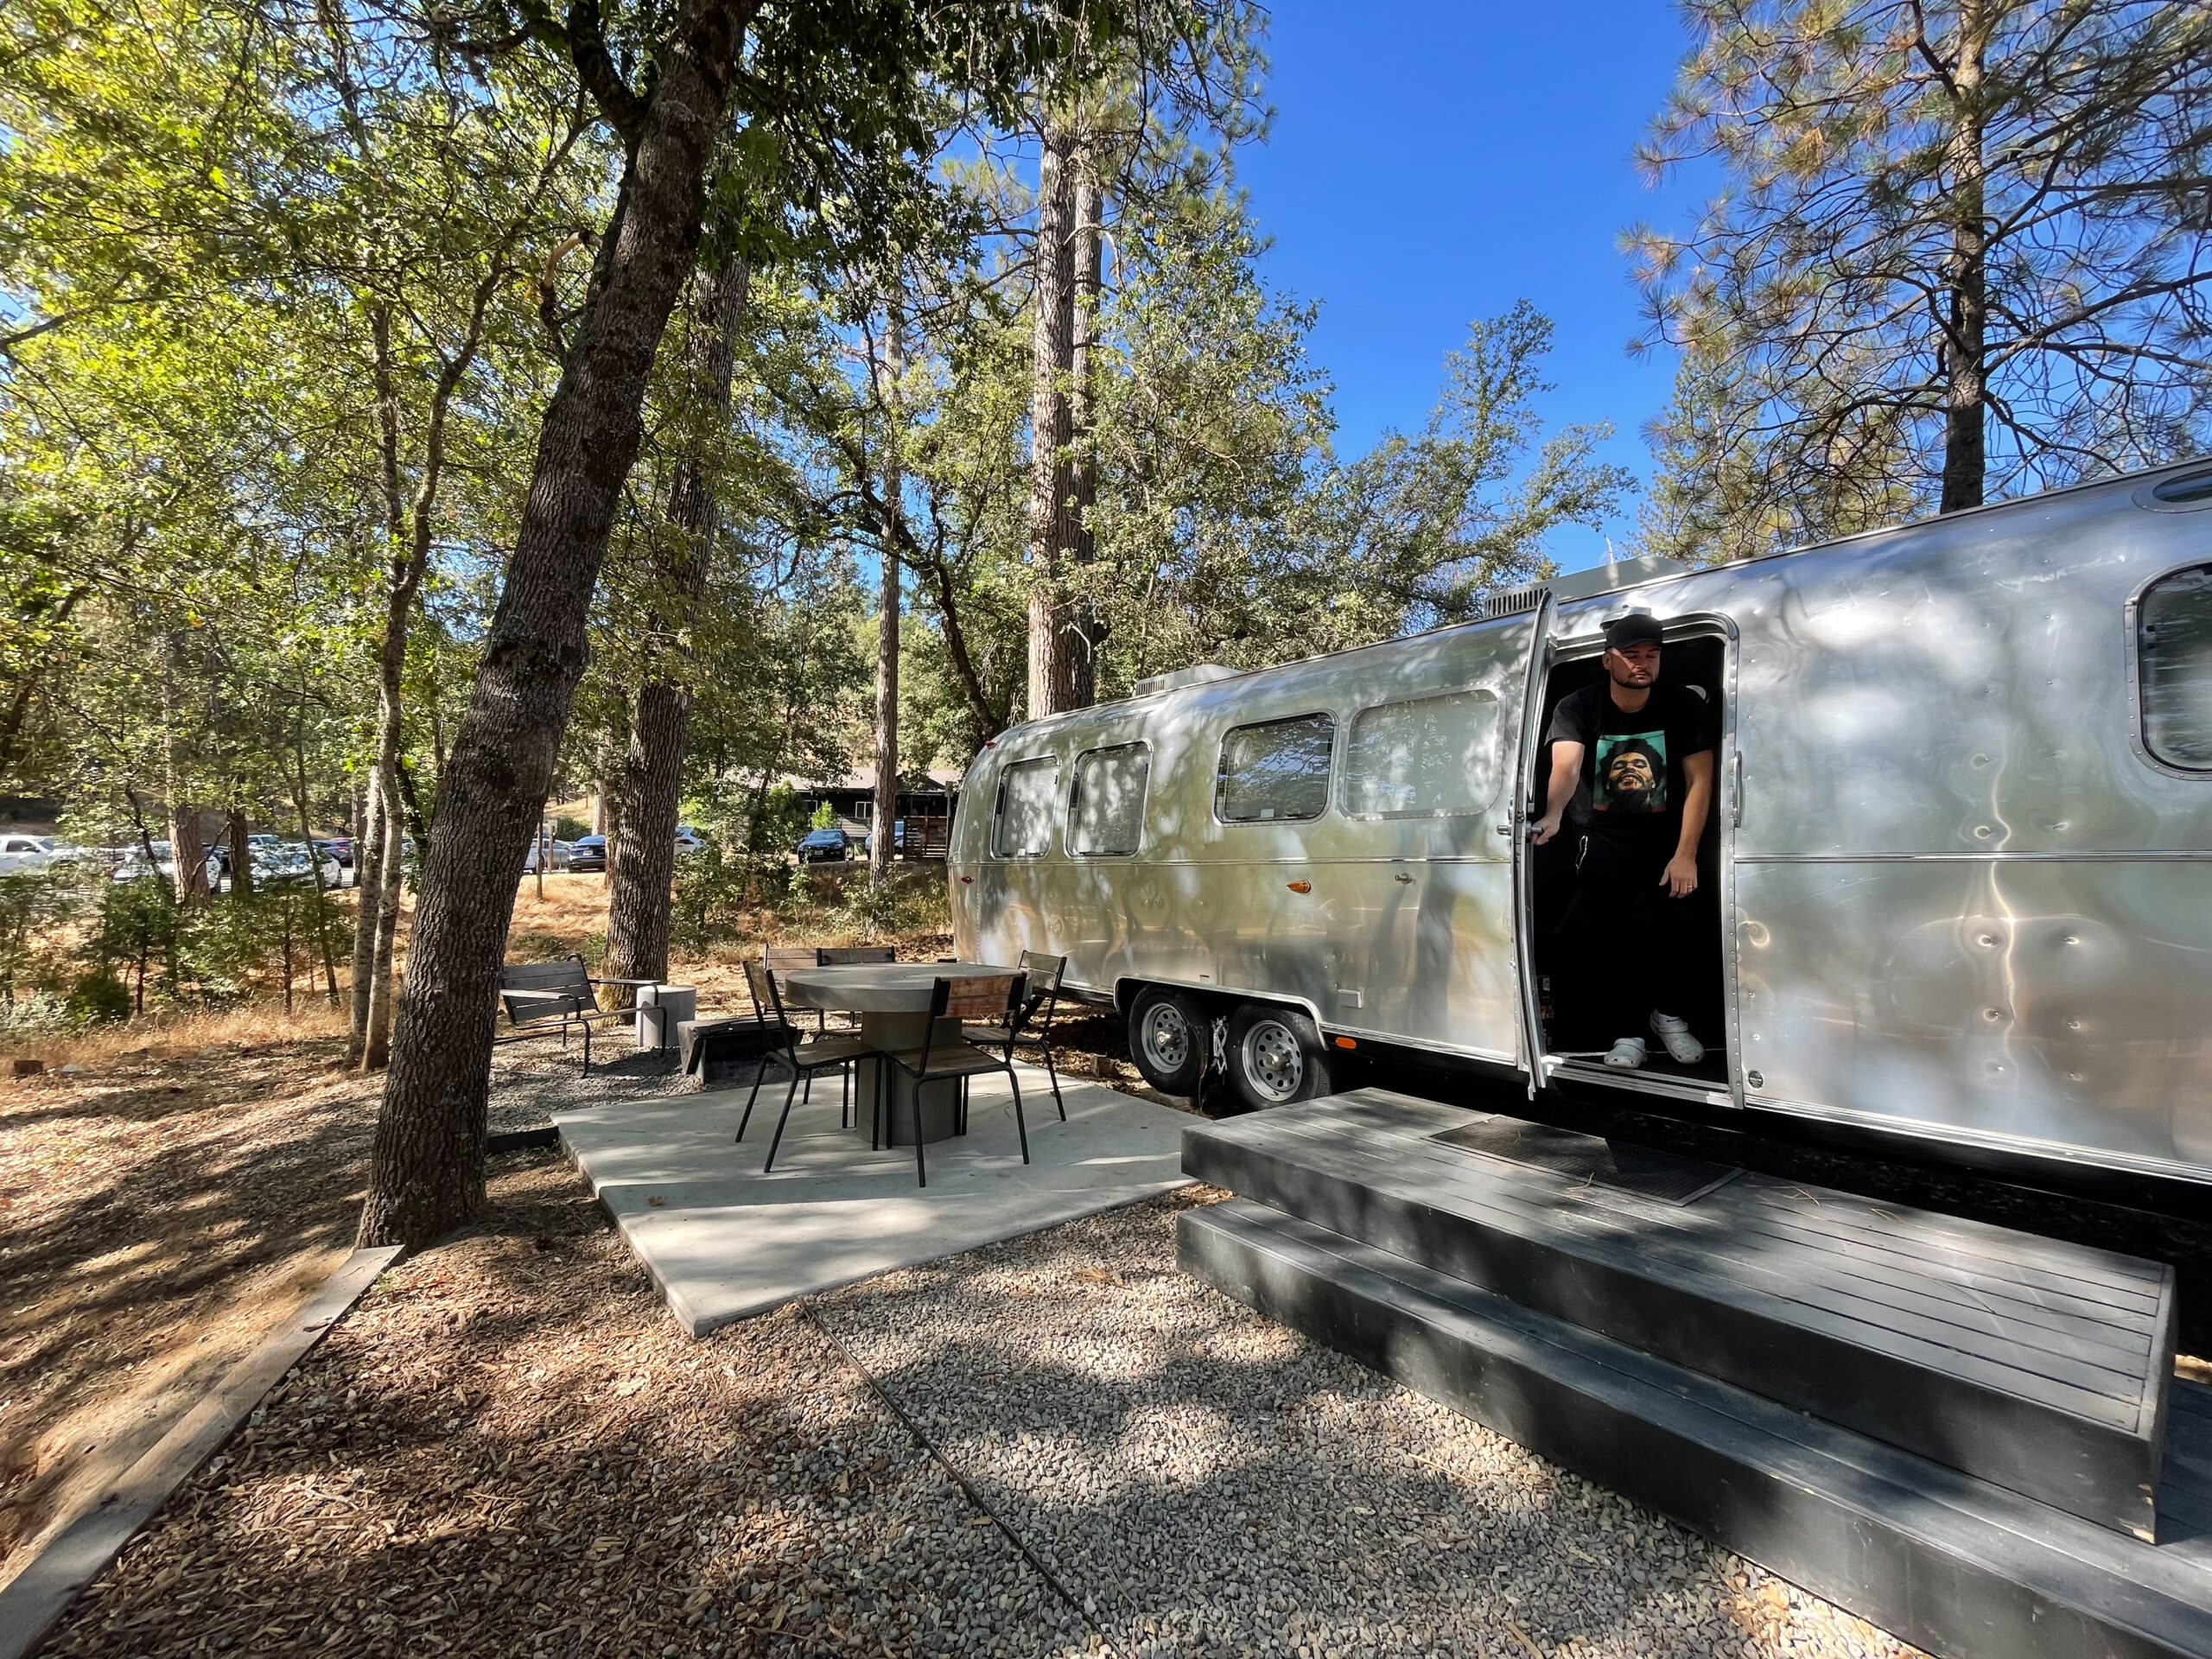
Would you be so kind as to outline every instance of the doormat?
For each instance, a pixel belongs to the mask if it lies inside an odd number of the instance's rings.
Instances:
[[[1737,1177],[1741,1170],[1618,1141],[1596,1137],[1507,1117],[1490,1117],[1438,1133],[1430,1138],[1443,1144],[1542,1169],[1576,1180],[1594,1184],[1680,1205],[1689,1205]]]

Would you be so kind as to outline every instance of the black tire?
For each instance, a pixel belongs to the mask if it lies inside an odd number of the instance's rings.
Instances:
[[[1201,1002],[1189,993],[1167,988],[1147,987],[1139,992],[1130,1005],[1128,1032],[1131,1057],[1149,1085],[1162,1093],[1188,1098],[1197,1095],[1209,1060],[1211,1020]]]
[[[1300,1010],[1274,1005],[1247,1004],[1239,1007],[1229,1023],[1227,1069],[1234,1091],[1250,1109],[1257,1110],[1314,1098],[1332,1092],[1329,1053],[1313,1021]]]

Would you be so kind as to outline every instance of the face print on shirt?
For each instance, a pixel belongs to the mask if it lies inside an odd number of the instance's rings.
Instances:
[[[1595,810],[1626,814],[1662,813],[1668,810],[1668,780],[1665,732],[1599,735],[1592,804]]]

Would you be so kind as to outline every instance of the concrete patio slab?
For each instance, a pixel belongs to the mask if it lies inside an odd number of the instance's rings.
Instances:
[[[1180,1136],[1191,1116],[1098,1084],[1062,1080],[1068,1122],[1060,1122],[1042,1069],[1019,1065],[1033,1161],[1021,1164],[1008,1084],[1001,1076],[973,1080],[969,1135],[926,1146],[929,1185],[918,1188],[912,1147],[872,1153],[864,1136],[840,1127],[836,1080],[817,1078],[813,1103],[794,1106],[772,1174],[761,1172],[784,1091],[774,1081],[764,1088],[743,1143],[732,1141],[749,1086],[620,1101],[553,1114],[563,1142],[685,1329],[695,1337],[811,1293],[1057,1225],[1181,1186]]]

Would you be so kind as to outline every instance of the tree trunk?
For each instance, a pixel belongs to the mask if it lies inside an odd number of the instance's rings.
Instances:
[[[232,808],[226,814],[225,830],[232,893],[250,893],[253,891],[248,823],[243,809]]]
[[[295,734],[296,787],[295,798],[302,840],[308,849],[314,894],[312,910],[325,976],[329,1006],[335,1008],[340,1001],[328,925],[325,893],[311,826],[303,733],[306,701],[306,690],[303,674],[300,711]],[[355,857],[359,857],[358,840]]]
[[[1048,123],[1041,155],[1033,283],[1031,493],[1028,512],[1031,589],[1028,625],[1028,716],[1035,720],[1075,706],[1062,565],[1073,543],[1071,421],[1067,389],[1071,374],[1073,337],[1075,175],[1072,134],[1063,124]]]
[[[381,864],[382,888],[378,901],[373,950],[372,979],[361,1069],[365,1071],[381,1071],[389,1062],[395,990],[396,944],[404,876],[405,826],[395,791],[379,817],[383,844]]]
[[[208,898],[205,852],[197,812],[186,804],[185,764],[179,736],[181,717],[176,685],[181,643],[174,634],[163,636],[161,650],[162,680],[163,791],[168,834],[172,853],[172,893],[177,904],[205,905]],[[150,874],[159,876],[149,843],[146,849]]]
[[[349,984],[350,1021],[346,1062],[358,1066],[367,1046],[371,995],[373,985],[378,910],[383,901],[385,827],[379,796],[373,787],[365,792],[360,813],[361,827],[354,840],[356,912]]]
[[[901,570],[893,526],[887,524],[881,539],[875,696],[875,791],[869,861],[871,886],[881,886],[896,853],[899,750],[899,655],[900,645]],[[903,308],[895,298],[887,308],[885,365],[888,385],[884,402],[883,499],[887,516],[901,512],[903,475],[900,456],[903,417],[899,391],[906,368]]]
[[[641,412],[656,351],[699,243],[708,162],[722,119],[753,0],[692,0],[658,62],[655,91],[632,123],[618,224],[545,416],[518,536],[466,713],[456,733],[420,888],[406,984],[374,1144],[359,1243],[423,1245],[475,1215],[484,1205],[485,1111],[500,963],[523,864],[542,811],[585,651],[588,608],[620,496],[641,438]]]
[[[691,695],[689,684],[679,681],[648,679],[639,689],[621,785],[625,822],[609,861],[607,976],[664,980],[667,976],[674,842]],[[689,319],[690,413],[700,442],[677,460],[671,492],[670,518],[682,534],[686,550],[666,584],[667,597],[680,613],[704,601],[717,519],[711,442],[728,424],[732,397],[735,336],[748,289],[749,270],[735,258],[696,276]],[[656,633],[664,637],[681,632],[684,618],[680,614],[658,618]],[[618,1006],[635,1001],[629,988],[621,988]]]
[[[174,892],[178,903],[204,906],[210,899],[206,862],[207,849],[201,834],[200,817],[197,809],[174,800],[168,808],[169,839],[172,849]]]
[[[1103,191],[1095,140],[1086,134],[1076,146],[1069,390],[1071,554],[1078,571],[1070,603],[1067,626],[1071,707],[1086,707],[1096,702],[1096,660],[1103,632],[1084,569],[1095,558],[1095,543],[1090,520],[1096,488],[1091,356],[1096,335],[1103,258]]]
[[[1946,270],[1949,304],[1945,332],[1946,420],[1941,512],[1947,513],[1983,505],[1986,468],[1986,248],[1984,77],[1990,26],[1983,0],[1962,0],[1959,13],[1957,55],[1953,77],[1955,124],[1950,143],[1952,250]]]

